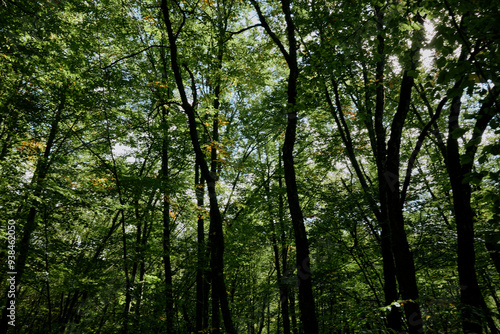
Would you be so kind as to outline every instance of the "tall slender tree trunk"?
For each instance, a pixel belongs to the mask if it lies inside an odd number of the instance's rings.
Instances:
[[[483,324],[488,324],[492,333],[499,333],[490,315],[478,282],[475,265],[474,232],[474,224],[475,214],[471,205],[471,185],[466,179],[466,175],[471,172],[478,143],[488,124],[493,117],[494,112],[490,111],[500,92],[499,88],[494,88],[488,95],[479,111],[472,137],[466,146],[465,156],[469,162],[463,163],[460,155],[458,139],[453,136],[453,132],[459,128],[459,120],[461,105],[461,96],[453,97],[448,123],[447,155],[445,160],[450,179],[453,196],[453,205],[457,230],[457,260],[459,277],[462,320],[462,326],[464,333],[483,333]],[[498,108],[494,113],[499,113]]]
[[[218,334],[220,325],[219,310],[223,302],[220,298],[220,289],[222,288],[219,284],[219,266],[221,265],[218,261],[218,253],[220,250],[221,245],[217,242],[217,237],[214,224],[210,224],[210,233],[209,238],[210,242],[212,278],[212,327],[214,332]],[[219,138],[219,119],[218,121],[220,103],[219,99],[220,95],[220,79],[217,75],[215,82],[213,107],[215,111],[212,123],[212,142],[210,143],[211,151],[210,171],[215,177],[218,172],[218,154],[217,150]],[[222,70],[223,44],[219,37],[217,48],[216,67],[215,72],[218,73]]]
[[[285,223],[284,200],[283,195],[281,191],[283,188],[282,161],[281,152],[279,152],[279,163],[278,186],[280,191],[278,197],[278,211],[281,234],[280,238],[281,254],[281,258],[283,271],[282,280],[280,283],[282,287],[282,291],[280,291],[280,299],[282,302],[282,307],[285,310],[282,310],[283,322],[284,330],[288,329],[289,334],[291,326],[290,324],[289,309],[290,309],[289,302],[289,297],[290,291],[289,287],[287,283],[288,271],[288,250],[286,234]]]
[[[174,304],[172,280],[171,257],[171,224],[169,190],[170,173],[169,168],[169,141],[168,126],[166,110],[162,108],[162,125],[163,133],[161,158],[162,156],[162,167],[161,171],[162,183],[162,192],[163,198],[162,202],[163,208],[163,259],[165,275],[165,295],[166,307],[165,311],[166,317],[166,332],[169,334],[174,333]]]
[[[288,51],[271,29],[262,13],[258,4],[255,0],[251,0],[262,24],[268,34],[276,44],[282,53],[287,63],[289,71],[287,90],[287,124],[283,149],[283,159],[284,173],[288,202],[294,233],[296,248],[296,259],[297,273],[299,288],[299,306],[301,314],[302,327],[305,332],[310,334],[314,334],[318,333],[318,326],[316,315],[314,297],[312,287],[312,277],[310,268],[309,245],[306,232],[302,210],[300,206],[294,161],[294,147],[296,138],[297,120],[297,83],[299,72],[297,60],[297,41],[295,35],[295,28],[291,12],[291,6],[289,0],[282,0],[282,11],[285,17],[287,38],[288,42]]]
[[[412,88],[415,80],[405,70],[402,80],[398,108],[392,120],[390,138],[387,145],[387,153],[386,168],[384,172],[384,179],[378,181],[387,183],[386,191],[392,248],[395,262],[396,274],[398,280],[401,297],[405,300],[404,309],[410,333],[423,333],[423,323],[420,308],[417,302],[418,296],[418,290],[413,256],[410,250],[404,226],[403,205],[400,200],[400,185],[399,180],[400,158],[400,148],[404,124],[410,105]]]
[[[288,292],[288,288],[286,280],[286,272],[287,268],[286,257],[286,242],[284,246],[282,245],[285,241],[285,236],[283,216],[283,198],[280,192],[278,199],[278,216],[281,241],[279,244],[277,239],[274,224],[274,220],[271,219],[270,226],[272,233],[271,239],[274,256],[274,261],[276,272],[277,283],[279,288],[279,311],[281,314],[283,321],[283,334],[290,334],[290,322],[289,313]],[[272,216],[273,212],[272,207],[270,187],[269,183],[265,182],[265,187],[267,195],[268,209],[270,215]],[[279,189],[281,192],[282,186],[281,173],[278,174]],[[279,152],[279,158],[278,169],[281,170],[281,155]],[[268,173],[267,177],[270,181],[270,176]],[[282,266],[280,263],[280,258],[282,262]],[[278,321],[278,328],[279,326],[279,319]]]
[[[161,0],[161,9],[167,30],[169,40],[171,65],[178,91],[180,96],[183,109],[187,116],[190,136],[197,162],[200,167],[201,173],[206,182],[209,197],[210,211],[209,245],[212,256],[210,262],[212,273],[212,289],[215,289],[217,296],[220,300],[221,311],[226,332],[231,333],[235,333],[230,312],[227,297],[227,293],[224,278],[224,240],[222,224],[222,218],[218,203],[217,195],[215,187],[217,177],[209,169],[199,142],[194,106],[189,103],[179,65],[178,60],[178,54],[176,41],[177,35],[173,30],[170,17],[170,9],[167,0]],[[212,252],[212,247],[217,250]],[[215,332],[220,331],[216,327]]]
[[[300,206],[293,155],[293,150],[296,136],[297,118],[297,111],[288,112],[287,121],[287,125],[283,150],[284,169],[288,203],[294,231],[296,248],[296,261],[299,290],[299,305],[301,312],[301,317],[304,330],[308,333],[314,334],[318,332],[317,322],[315,312],[315,307],[314,298],[312,290],[312,278],[310,268],[309,245],[305,228],[303,214]],[[291,106],[295,107],[295,96],[289,97],[288,102]],[[289,80],[289,85],[293,85],[292,92],[295,88],[296,78]]]
[[[337,82],[335,79],[330,79],[334,94],[334,102],[330,94],[325,80],[325,96],[341,138],[346,148],[348,156],[362,187],[366,194],[369,205],[378,222],[381,232],[380,242],[383,265],[385,306],[399,299],[396,280],[396,274],[391,242],[391,235],[388,216],[387,193],[387,187],[385,182],[379,182],[379,204],[371,197],[370,190],[366,178],[356,157],[354,146],[349,127],[345,119]],[[363,78],[365,85],[365,111],[368,117],[364,117],[365,126],[368,131],[369,137],[377,168],[379,180],[384,180],[384,174],[387,156],[385,128],[383,122],[385,102],[384,73],[386,60],[385,55],[384,20],[384,14],[381,7],[375,5],[375,11],[377,26],[377,52],[380,58],[376,63],[376,97],[374,121],[370,105],[372,96],[370,92],[367,67],[363,64]],[[401,328],[401,317],[397,306],[392,306],[387,318],[387,327],[399,332]]]
[[[123,317],[122,321],[123,321],[122,333],[127,334],[129,331],[129,316],[131,301],[131,283],[129,270],[128,265],[128,251],[126,233],[126,228],[125,224],[126,222],[123,210],[121,210],[121,218],[120,222],[122,235],[123,261],[123,265],[125,278],[125,301]]]
[[[375,6],[375,12],[377,16],[378,41],[377,52],[381,58],[376,67],[376,77],[375,136],[376,148],[375,152],[379,184],[379,193],[381,205],[380,218],[382,233],[381,241],[384,264],[385,293],[386,303],[394,301],[397,296],[395,289],[394,272],[396,275],[402,299],[406,300],[404,308],[410,333],[423,333],[423,325],[419,306],[416,301],[418,297],[418,291],[413,257],[408,244],[406,233],[404,228],[403,205],[400,200],[399,176],[400,160],[400,148],[403,128],[409,109],[414,81],[412,76],[408,75],[408,70],[404,71],[401,86],[398,107],[391,123],[389,140],[386,145],[386,132],[384,124],[385,95],[384,80],[385,56],[385,41],[382,33],[384,24],[384,14],[382,8]],[[400,331],[401,328],[399,314],[393,306],[388,318],[388,327]],[[410,70],[415,70],[420,45],[416,42],[416,46],[410,52]],[[421,19],[417,16],[417,20]]]
[[[374,129],[372,132],[375,138],[371,139],[372,144],[376,144],[373,150],[376,160],[378,179],[379,197],[380,207],[377,218],[381,229],[381,247],[383,264],[385,304],[389,305],[398,299],[398,295],[396,279],[396,271],[392,247],[391,232],[388,215],[388,204],[386,195],[388,186],[386,182],[384,173],[386,166],[387,153],[386,142],[386,132],[383,119],[385,104],[385,97],[384,74],[386,61],[385,50],[385,40],[383,32],[384,22],[384,13],[380,7],[375,6],[375,13],[377,17],[377,39],[378,43],[377,48],[377,52],[380,58],[376,65],[376,76],[377,80],[374,122]],[[396,331],[401,331],[401,317],[397,308],[393,305],[387,318],[388,322],[388,327]],[[373,125],[370,123],[366,125],[370,128]]]
[[[459,173],[456,169],[460,168],[460,165],[454,166],[450,163],[448,169],[452,186],[453,196],[453,204],[457,229],[457,255],[460,291],[460,298],[462,305],[462,326],[465,333],[483,333],[482,325],[484,314],[482,314],[487,308],[481,291],[478,283],[475,265],[474,234],[473,219],[474,221],[474,214],[470,205],[470,184],[462,184],[460,177],[457,177]]]
[[[198,212],[197,229],[197,267],[196,290],[196,328],[197,332],[200,332],[208,330],[208,322],[209,318],[208,307],[209,298],[210,280],[207,259],[208,259],[205,239],[203,207],[204,207],[204,181],[199,172],[199,166],[195,163],[195,182],[197,201]]]
[[[291,318],[291,326],[293,334],[297,334],[299,333],[297,321],[296,310],[295,298],[295,294],[294,290],[290,290],[292,291],[289,291],[289,299]]]
[[[17,297],[21,286],[21,281],[25,271],[30,247],[30,243],[31,237],[36,228],[36,217],[38,213],[40,204],[37,199],[42,195],[44,182],[49,172],[50,164],[49,159],[59,130],[59,126],[66,101],[66,95],[63,94],[62,99],[51,123],[50,130],[43,156],[38,158],[34,174],[31,183],[33,190],[33,198],[35,198],[31,204],[24,226],[21,240],[16,246],[17,258],[15,262],[15,268],[13,268],[14,275],[9,275],[15,277],[15,288]],[[7,298],[5,307],[2,312],[2,317],[0,321],[0,334],[7,333],[9,319],[7,313],[10,306],[10,300]],[[19,315],[16,315],[16,323],[20,324]],[[17,300],[16,307],[19,307],[19,303]],[[7,290],[4,296],[7,296]]]

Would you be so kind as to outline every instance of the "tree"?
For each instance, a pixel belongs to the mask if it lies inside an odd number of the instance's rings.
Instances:
[[[381,230],[381,244],[384,261],[385,296],[387,305],[392,304],[397,298],[395,274],[397,278],[402,299],[407,301],[404,308],[410,332],[420,332],[422,328],[421,312],[417,303],[418,293],[414,264],[404,227],[403,207],[404,203],[401,193],[399,172],[401,162],[400,149],[406,117],[410,109],[411,95],[418,64],[418,56],[422,39],[421,28],[416,29],[412,41],[412,48],[397,48],[401,54],[402,70],[399,96],[395,97],[396,102],[389,104],[386,100],[386,76],[388,72],[387,60],[390,56],[387,52],[387,43],[395,43],[387,37],[398,38],[400,28],[394,28],[398,7],[380,6],[375,4],[369,20],[370,26],[375,28],[376,34],[373,38],[373,49],[366,50],[373,58],[358,54],[367,47],[362,42],[354,47],[332,45],[338,52],[339,64],[329,65],[339,72],[332,75],[326,66],[318,66],[319,74],[325,78],[322,83],[328,104],[347,152],[349,159],[364,190],[369,193],[368,181],[369,177],[363,172],[354,151],[354,144],[349,126],[344,117],[352,108],[356,108],[361,122],[356,126],[365,126],[376,164],[378,186],[379,208],[369,196],[368,200],[379,223]],[[363,85],[365,91],[352,95],[352,100],[341,96],[341,85],[349,86],[352,81],[358,85]],[[399,317],[394,305],[388,318],[388,326],[395,330],[400,330]],[[346,68],[353,74],[358,73],[363,82],[359,83],[345,78],[350,74],[342,73]],[[322,40],[333,37],[321,25],[317,25]],[[418,13],[413,16],[403,17],[404,21],[413,19],[417,25],[422,25],[422,19]],[[348,30],[346,34],[371,34],[371,30],[353,31]],[[345,58],[345,53],[353,53],[360,58],[352,61]],[[323,61],[323,54],[320,52],[317,64]],[[347,87],[342,89],[348,93],[353,90]],[[330,95],[329,88],[333,91],[333,99]],[[393,20],[389,25],[386,20]],[[360,10],[354,9],[355,14]]]
[[[300,205],[294,163],[294,146],[296,138],[297,118],[298,113],[297,96],[297,83],[299,72],[297,57],[297,40],[295,36],[295,27],[291,11],[291,4],[287,1],[282,1],[282,10],[285,17],[288,46],[288,51],[284,46],[277,35],[272,31],[257,2],[252,1],[261,22],[267,33],[280,50],[287,63],[289,70],[287,93],[287,125],[283,147],[283,164],[287,193],[287,198],[294,231],[295,242],[297,249],[296,258],[297,274],[299,283],[299,305],[301,312],[301,317],[303,330],[309,333],[318,333],[318,326],[315,311],[315,306],[312,288],[312,277],[310,269],[309,244],[307,238],[307,233],[305,228],[303,214]]]
[[[219,298],[226,331],[231,333],[235,332],[229,310],[226,290],[223,273],[224,264],[223,260],[224,248],[224,241],[222,225],[222,217],[219,208],[215,187],[216,175],[210,171],[206,162],[199,142],[196,123],[194,106],[197,98],[193,95],[193,104],[189,103],[179,65],[178,60],[176,35],[173,29],[170,17],[170,8],[166,0],[162,0],[161,8],[164,18],[164,22],[167,30],[171,56],[171,65],[178,91],[180,95],[183,108],[188,118],[190,135],[197,162],[203,177],[206,181],[210,204],[210,236],[211,258],[210,263],[212,271],[212,290],[214,290],[212,297]],[[218,315],[213,315],[213,330],[219,332],[218,321]],[[186,18],[185,13],[181,13],[184,21]],[[197,94],[194,90],[192,94]]]
[[[441,56],[436,59],[437,63],[449,65],[439,75],[438,82],[443,82],[445,76],[454,76],[454,85],[449,89],[437,108],[441,108],[448,100],[450,110],[447,122],[447,128],[448,134],[445,143],[440,140],[439,144],[450,180],[457,233],[457,259],[460,287],[460,298],[462,305],[462,327],[465,332],[472,332],[481,333],[485,319],[493,333],[498,331],[491,317],[479,285],[475,265],[476,259],[475,250],[474,229],[475,213],[471,203],[472,185],[475,179],[473,168],[478,147],[489,124],[499,112],[497,101],[499,92],[487,78],[492,78],[499,71],[494,57],[489,58],[479,55],[484,52],[489,52],[498,47],[498,43],[491,39],[486,44],[478,38],[478,34],[490,34],[490,27],[486,25],[480,27],[485,17],[493,15],[487,6],[478,18],[469,17],[473,8],[468,6],[459,10],[463,15],[460,21],[451,4],[446,2],[446,11],[453,25],[453,30],[446,33],[441,37],[435,38],[434,43],[446,52],[460,44],[462,48],[459,57],[450,61]],[[464,139],[464,135],[467,131],[465,126],[461,124],[461,114],[465,113],[462,100],[478,88],[486,92],[475,94],[482,95],[481,105],[474,112],[474,124],[471,128],[471,134],[468,140]],[[482,87],[476,87],[474,76],[482,83]],[[434,135],[440,139],[440,131],[436,128]],[[464,145],[460,148],[459,138],[464,141]],[[446,25],[440,25],[437,29],[444,30]]]

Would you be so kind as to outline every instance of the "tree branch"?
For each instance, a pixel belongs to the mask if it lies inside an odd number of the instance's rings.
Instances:
[[[442,110],[448,99],[443,99],[438,106],[435,113],[429,122],[425,126],[421,132],[418,138],[417,143],[410,157],[407,168],[406,174],[400,199],[400,205],[403,206],[409,185],[414,164],[429,130],[434,124],[440,116]]]
[[[118,59],[108,65],[103,67],[101,65],[100,68],[101,70],[105,70],[115,65],[119,62],[126,59],[131,58],[138,55],[139,54],[148,50],[155,47],[165,48],[168,46],[160,45],[151,45],[141,50],[128,55]]]
[[[500,90],[496,85],[490,92],[485,99],[486,100],[482,105],[477,115],[477,119],[475,124],[471,138],[466,145],[466,153],[462,156],[469,156],[468,162],[463,164],[462,166],[464,174],[470,172],[474,163],[474,157],[477,151],[478,146],[482,138],[483,133],[491,120],[496,114],[500,113],[500,111],[497,106],[497,108],[491,112],[491,108],[496,104],[496,101],[500,93]]]
[[[290,58],[289,54],[280,40],[277,36],[271,29],[266,20],[256,0],[250,0],[252,4],[256,10],[262,25],[268,34],[278,47],[287,61],[287,63]]]
[[[260,27],[264,26],[260,23],[259,23],[239,30],[235,32],[227,31],[225,32],[231,35],[231,38],[234,35],[239,34],[256,27]]]

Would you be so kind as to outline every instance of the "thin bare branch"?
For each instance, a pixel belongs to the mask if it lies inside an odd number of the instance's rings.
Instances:
[[[151,45],[141,50],[128,55],[123,57],[116,60],[110,64],[104,67],[100,66],[101,70],[105,70],[109,68],[126,59],[134,57],[146,51],[155,47],[165,48],[168,46],[160,45]]]

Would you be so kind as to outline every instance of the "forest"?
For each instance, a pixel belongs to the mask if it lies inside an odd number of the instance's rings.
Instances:
[[[0,334],[153,333],[343,334],[358,333],[500,333],[500,0],[2,0],[0,11]]]

